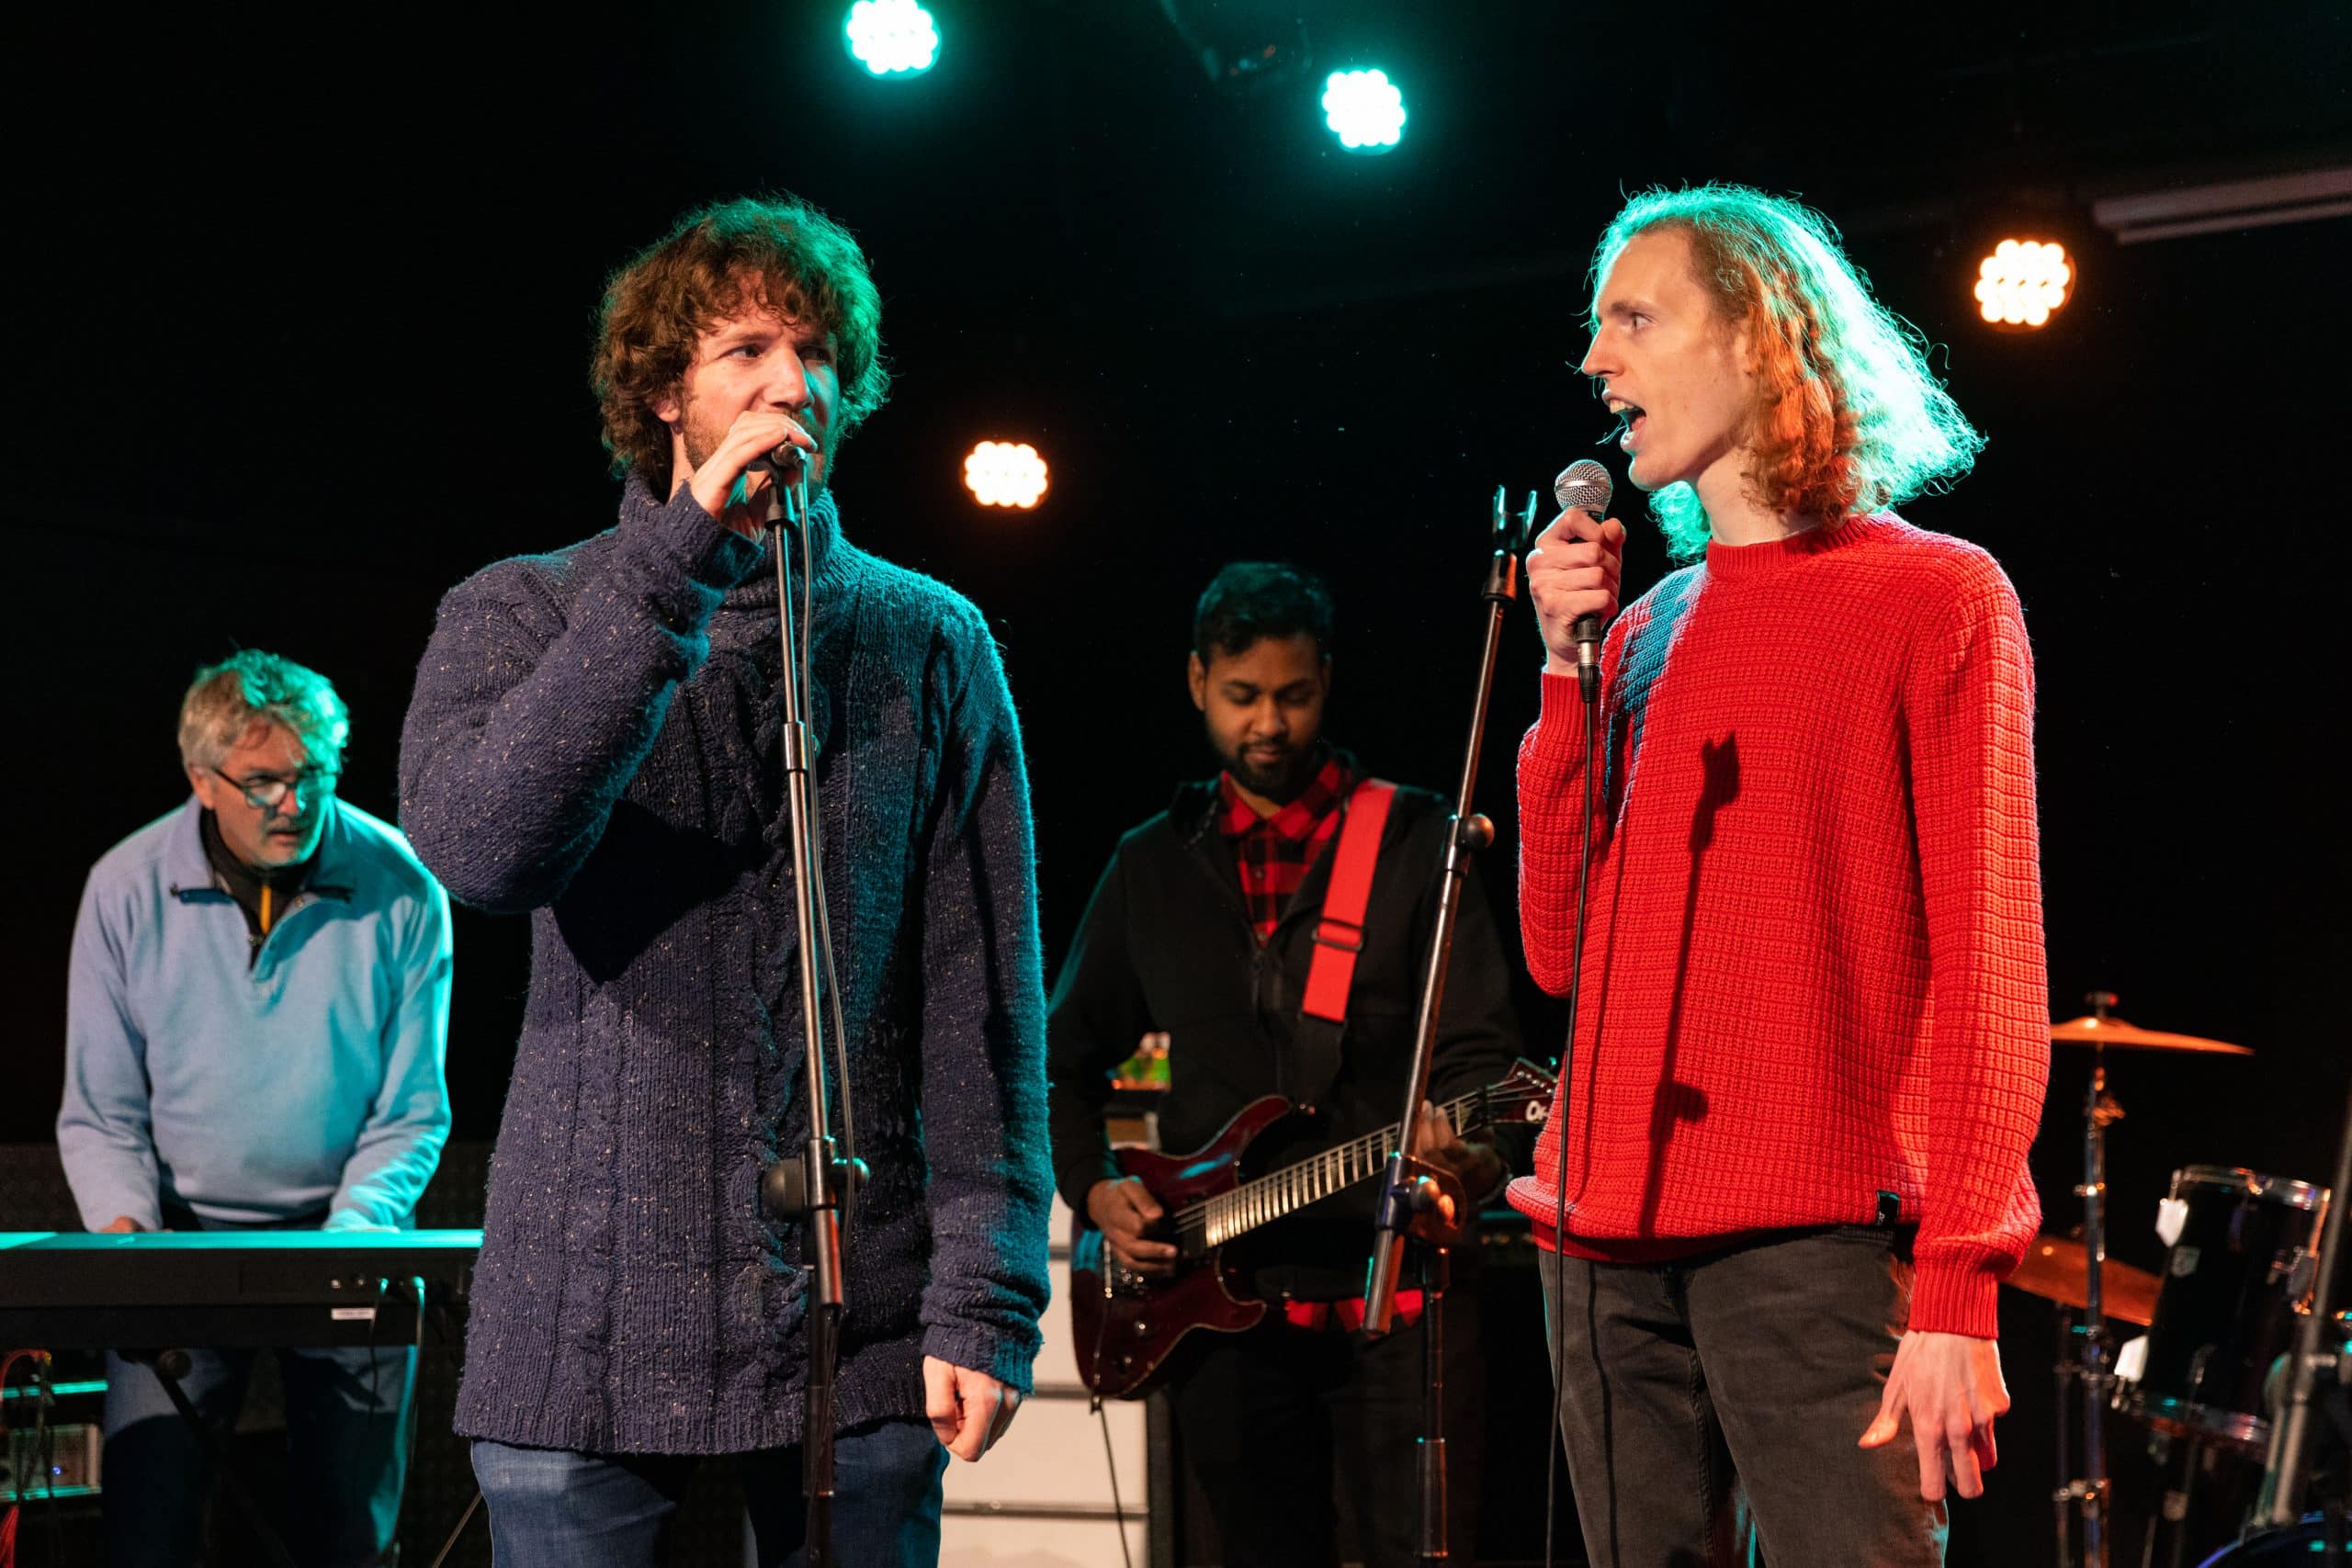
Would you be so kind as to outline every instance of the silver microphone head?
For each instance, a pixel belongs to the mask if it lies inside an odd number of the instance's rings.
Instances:
[[[1605,515],[1613,489],[1613,482],[1608,469],[1595,459],[1578,459],[1559,474],[1555,482],[1555,497],[1563,510],[1583,510],[1598,517]]]

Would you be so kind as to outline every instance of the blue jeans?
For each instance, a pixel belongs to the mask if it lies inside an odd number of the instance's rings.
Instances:
[[[412,1348],[279,1348],[288,1427],[286,1545],[305,1568],[357,1568],[381,1560],[392,1542],[403,1480],[414,1366]],[[105,1529],[108,1568],[178,1568],[197,1562],[210,1464],[205,1448],[176,1411],[153,1367],[108,1353],[104,1423]],[[211,1431],[227,1433],[243,1404],[255,1350],[189,1350],[191,1368],[181,1387]]]
[[[475,1472],[489,1507],[494,1560],[499,1568],[652,1568],[697,1461],[695,1456],[592,1454],[476,1440],[471,1450]],[[835,1444],[834,1561],[861,1568],[935,1568],[939,1552],[942,1482],[946,1455],[926,1422],[884,1421],[840,1434]],[[756,1540],[759,1568],[802,1568],[807,1521],[799,1447],[744,1453],[736,1459]]]

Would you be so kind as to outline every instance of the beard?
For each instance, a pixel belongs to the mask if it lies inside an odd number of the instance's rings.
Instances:
[[[1285,743],[1275,751],[1261,747],[1228,750],[1212,734],[1211,742],[1227,773],[1246,791],[1281,804],[1287,804],[1305,789],[1319,762],[1320,744],[1313,740],[1304,745]]]
[[[687,474],[692,475],[707,464],[726,437],[729,426],[711,427],[703,421],[698,407],[690,399],[685,409],[683,434]],[[833,442],[829,431],[815,454],[803,453],[804,466],[808,474],[810,501],[828,490],[835,456]]]

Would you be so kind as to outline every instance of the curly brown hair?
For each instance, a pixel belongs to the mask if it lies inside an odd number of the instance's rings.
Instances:
[[[881,348],[879,295],[858,243],[845,228],[798,197],[780,196],[718,201],[684,215],[664,238],[633,258],[609,278],[602,305],[591,379],[603,416],[603,438],[617,474],[634,470],[652,478],[664,474],[672,452],[671,429],[654,412],[656,403],[675,395],[701,335],[750,302],[791,320],[816,320],[832,334],[841,389],[831,439],[843,438],[886,400],[889,374]]]

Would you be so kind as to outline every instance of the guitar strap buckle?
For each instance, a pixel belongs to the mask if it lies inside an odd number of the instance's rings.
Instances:
[[[1326,917],[1315,925],[1311,939],[1316,944],[1352,955],[1360,955],[1363,946],[1362,926]]]

